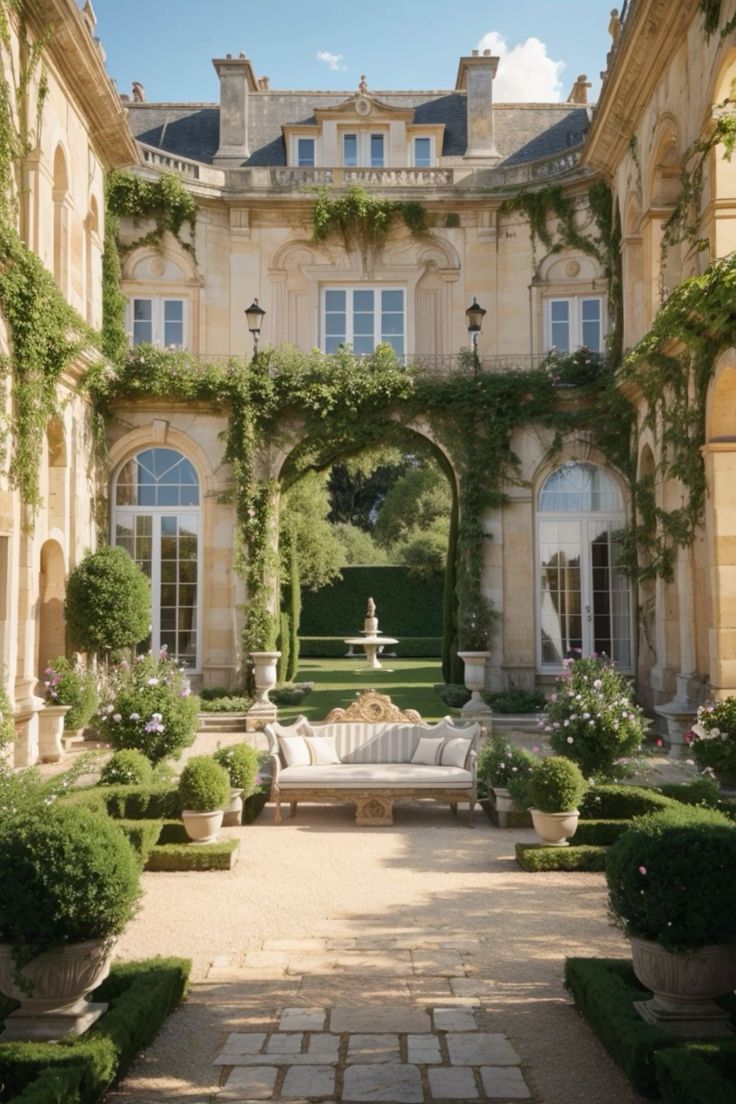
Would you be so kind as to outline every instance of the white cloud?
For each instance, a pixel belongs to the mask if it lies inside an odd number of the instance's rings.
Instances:
[[[316,55],[317,59],[327,64],[329,70],[338,70],[342,71],[347,70],[348,66],[342,63],[345,55],[332,53],[328,51],[320,51]]]
[[[563,61],[555,61],[548,56],[546,45],[535,37],[531,37],[509,49],[507,40],[497,32],[489,32],[482,37],[477,47],[481,54],[487,49],[500,58],[493,94],[495,102],[556,102],[562,99],[562,73],[566,66]]]

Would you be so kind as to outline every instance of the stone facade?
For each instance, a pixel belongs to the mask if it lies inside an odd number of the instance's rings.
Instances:
[[[711,244],[708,255],[674,249],[660,262],[660,238],[677,196],[682,153],[701,132],[736,75],[732,41],[705,37],[697,0],[683,0],[674,18],[665,0],[632,0],[617,31],[597,108],[585,106],[585,76],[579,77],[568,104],[494,104],[492,86],[499,59],[476,52],[460,60],[455,89],[425,92],[372,91],[363,80],[357,92],[273,91],[245,56],[214,59],[222,93],[218,104],[126,103],[128,132],[91,35],[73,34],[83,20],[70,1],[44,0],[60,32],[50,67],[51,82],[40,148],[29,163],[25,234],[79,312],[98,325],[103,174],[109,167],[137,161],[137,172],[150,179],[173,170],[197,198],[196,259],[168,236],[161,252],[145,246],[127,253],[123,275],[132,339],[179,345],[206,360],[251,354],[245,309],[255,296],[266,311],[262,342],[329,351],[339,342],[391,340],[400,356],[419,358],[433,371],[457,371],[457,352],[468,343],[465,310],[474,297],[487,311],[477,345],[483,371],[502,372],[535,364],[553,345],[600,345],[610,328],[604,271],[594,257],[574,249],[547,254],[521,214],[501,214],[503,198],[551,182],[575,199],[578,226],[592,225],[586,190],[599,178],[612,183],[623,226],[624,343],[630,347],[646,332],[662,300],[678,282],[736,245],[736,167],[714,156],[707,168],[703,232]],[[488,674],[491,686],[531,686],[551,680],[563,654],[607,638],[651,707],[675,700],[686,712],[708,679],[718,695],[736,691],[734,513],[731,487],[736,354],[723,355],[713,385],[705,456],[710,490],[707,522],[692,548],[680,552],[675,581],[644,584],[635,595],[619,584],[611,560],[613,535],[629,510],[625,482],[616,471],[599,476],[608,507],[591,517],[546,515],[557,475],[566,463],[574,478],[597,479],[604,460],[585,442],[570,440],[551,462],[548,440],[532,426],[514,436],[524,482],[508,488],[508,503],[487,515],[484,592],[503,613]],[[18,721],[30,710],[39,661],[64,638],[57,614],[66,572],[95,537],[82,402],[76,397],[50,431],[43,478],[46,505],[32,537],[22,533],[22,505],[4,483],[0,498],[7,613],[3,658],[7,672],[15,672]],[[227,411],[138,400],[118,403],[109,425],[111,500],[120,470],[145,450],[168,449],[189,459],[198,480],[199,560],[195,670],[206,685],[236,685],[240,664],[237,608],[244,596],[235,569],[235,509],[221,501],[229,479],[220,441]],[[312,241],[313,187],[351,185],[425,206],[430,231],[420,239],[396,228],[378,254],[350,251],[338,240]],[[646,428],[643,400],[632,394],[642,427],[640,469],[653,471],[660,446]],[[606,544],[607,629],[599,628],[594,579]],[[285,452],[262,457],[263,473],[278,478]],[[658,486],[660,505],[678,505],[681,487]],[[370,335],[364,332],[366,308],[355,295],[370,292]],[[575,608],[562,606],[564,588],[575,591]],[[723,20],[736,10],[736,0],[725,0]],[[142,227],[122,226],[131,242]]]

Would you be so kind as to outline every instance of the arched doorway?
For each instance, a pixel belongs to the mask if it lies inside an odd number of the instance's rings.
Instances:
[[[200,493],[199,480],[193,464],[182,454],[174,449],[157,447],[140,451],[122,465],[114,482],[113,542],[125,548],[151,581],[152,597],[152,622],[150,646],[156,652],[164,648],[192,671],[199,671],[201,662],[201,614]]]
[[[65,569],[62,549],[56,541],[51,540],[42,545],[40,558],[39,614],[38,625],[38,674],[40,679],[51,660],[65,653],[66,641],[66,629],[64,611],[65,585]]]
[[[626,523],[621,492],[614,480],[602,467],[588,463],[570,462],[548,475],[539,493],[537,522],[539,631],[538,636],[538,662],[541,671],[558,672],[564,659],[596,654],[607,654],[624,672],[633,670],[632,621],[632,593],[629,578],[617,567],[620,556],[620,534]]]

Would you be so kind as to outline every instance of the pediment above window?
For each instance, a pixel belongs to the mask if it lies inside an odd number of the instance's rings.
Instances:
[[[351,96],[341,104],[325,108],[316,108],[314,112],[315,119],[319,122],[332,119],[366,121],[379,119],[383,121],[397,121],[412,122],[414,115],[414,108],[395,107],[385,103],[367,93],[360,92]]]

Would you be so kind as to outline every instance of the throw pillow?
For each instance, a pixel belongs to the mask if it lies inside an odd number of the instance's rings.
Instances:
[[[310,756],[310,764],[313,766],[339,764],[340,760],[337,754],[335,746],[335,738],[327,736],[311,736],[306,739],[306,742]]]
[[[279,735],[278,739],[280,751],[287,767],[296,766],[306,766],[310,765],[310,755],[308,746],[303,736],[285,736]]]
[[[462,737],[453,737],[445,742],[442,748],[440,761],[441,765],[465,768],[467,759],[471,748],[472,740]]]
[[[440,751],[445,739],[444,737],[434,738],[424,737],[420,737],[416,748],[411,759],[411,763],[427,765],[438,765]]]

